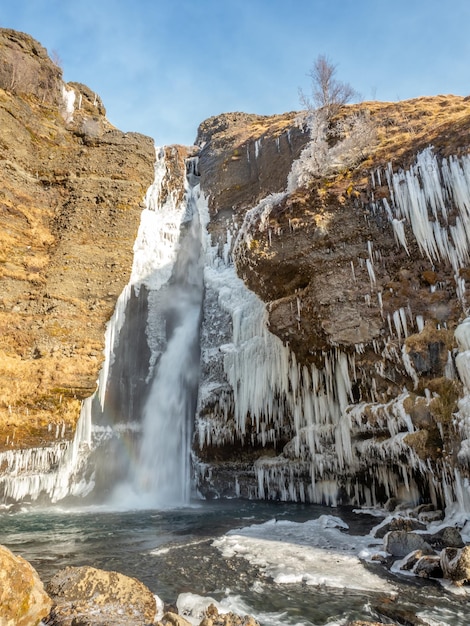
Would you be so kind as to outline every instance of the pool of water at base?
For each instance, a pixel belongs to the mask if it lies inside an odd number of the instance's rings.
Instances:
[[[67,566],[86,565],[119,572],[139,579],[165,602],[174,604],[179,594],[188,593],[213,598],[239,613],[251,613],[265,626],[293,625],[298,626],[341,625],[352,619],[382,620],[386,623],[438,626],[465,626],[470,623],[470,613],[467,597],[450,594],[437,583],[392,575],[380,564],[364,565],[385,581],[385,591],[354,591],[343,586],[314,586],[299,581],[281,584],[275,582],[262,568],[239,556],[225,556],[213,544],[214,540],[232,530],[266,522],[271,519],[304,522],[323,515],[338,516],[348,524],[352,543],[356,535],[366,535],[379,520],[368,515],[358,514],[346,508],[334,509],[312,505],[227,500],[206,502],[197,501],[192,506],[170,510],[111,511],[103,507],[86,508],[34,507],[0,513],[0,543],[27,559],[36,569],[45,583],[58,571]],[[273,542],[273,551],[280,545]]]

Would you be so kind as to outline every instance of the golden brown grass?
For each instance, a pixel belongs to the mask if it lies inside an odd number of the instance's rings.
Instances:
[[[384,166],[391,161],[393,166],[407,167],[418,152],[431,144],[440,155],[447,156],[469,151],[470,111],[470,99],[454,95],[441,96],[423,97],[394,103],[366,102],[351,107],[352,110],[368,110],[378,135],[378,144],[371,154],[369,162],[362,164],[375,167]],[[348,107],[342,114],[346,114]]]

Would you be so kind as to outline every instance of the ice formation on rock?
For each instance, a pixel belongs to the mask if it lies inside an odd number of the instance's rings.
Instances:
[[[74,113],[75,107],[76,94],[73,88],[68,89],[65,83],[62,87],[62,92],[63,106],[62,115],[64,120],[67,124],[72,122]]]
[[[259,498],[336,503],[340,501],[371,505],[392,496],[400,496],[409,501],[417,501],[423,492],[435,503],[464,502],[468,497],[468,480],[449,467],[441,466],[438,472],[409,445],[407,437],[417,433],[405,406],[410,391],[384,403],[377,396],[372,379],[368,397],[360,403],[353,399],[352,386],[361,374],[356,369],[354,354],[335,348],[323,354],[324,367],[299,365],[290,349],[269,332],[264,305],[237,277],[233,266],[214,251],[206,269],[206,299],[204,307],[202,355],[202,384],[196,427],[201,459],[207,458],[206,450],[233,445],[252,446],[260,450],[253,465],[257,480],[255,484],[232,479],[211,461],[197,465],[196,479],[202,491],[225,490]],[[372,204],[372,211],[386,215],[397,242],[409,254],[409,241],[414,238],[422,255],[430,264],[449,263],[454,270],[456,295],[465,305],[465,284],[458,272],[469,260],[470,161],[469,157],[438,160],[430,147],[418,155],[415,166],[406,172],[376,171],[372,179],[374,185],[387,180],[391,199]],[[411,334],[423,332],[426,321],[422,314],[416,315],[408,308],[400,307],[388,316],[389,337],[373,342],[373,350],[382,357],[376,374],[386,378],[386,363],[392,363],[410,378],[410,389],[417,388],[419,377],[404,342]],[[272,207],[284,198],[283,193],[265,199],[248,212],[235,240],[235,246],[249,245],[254,228],[265,229]],[[375,275],[381,261],[379,243],[368,241],[365,264],[370,280],[370,302],[375,298],[383,314],[382,294]],[[455,423],[462,439],[459,460],[466,465],[470,449],[470,401],[466,395],[461,401]],[[462,382],[470,389],[467,321],[455,331],[460,350],[455,362]],[[445,376],[456,377],[450,352]],[[364,353],[365,346],[357,343],[356,354]],[[218,471],[224,476],[219,480],[215,477]]]

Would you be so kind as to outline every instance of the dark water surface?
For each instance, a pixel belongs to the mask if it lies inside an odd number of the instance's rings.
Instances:
[[[235,610],[252,612],[264,626],[345,624],[346,619],[381,619],[387,623],[465,626],[470,623],[467,598],[448,594],[438,584],[390,576],[381,565],[374,566],[374,574],[386,577],[399,593],[393,599],[387,593],[355,592],[343,588],[331,589],[296,584],[276,584],[245,559],[237,557],[225,558],[212,544],[213,539],[221,536],[230,530],[273,519],[303,522],[324,515],[337,515],[349,524],[351,535],[366,534],[378,520],[366,515],[358,515],[346,509],[327,509],[319,506],[230,500],[198,503],[191,507],[164,511],[111,511],[101,508],[83,509],[36,509],[0,513],[0,543],[27,559],[37,570],[45,583],[59,570],[67,566],[87,565],[120,572],[138,578],[166,602],[174,603],[179,594],[186,592],[212,597],[219,601],[229,598]],[[422,622],[410,621],[418,612]]]

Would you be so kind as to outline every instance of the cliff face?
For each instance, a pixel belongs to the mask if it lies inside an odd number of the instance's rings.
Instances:
[[[0,33],[0,268],[0,448],[37,446],[56,436],[71,437],[80,409],[80,401],[94,391],[103,353],[105,325],[112,313],[117,297],[128,280],[132,263],[132,249],[140,218],[142,199],[153,178],[155,151],[152,139],[135,133],[123,133],[110,125],[99,97],[82,84],[63,85],[60,69],[49,59],[45,50],[29,36],[1,28]]]
[[[364,103],[344,108],[332,119],[287,113],[276,117],[226,113],[201,123],[195,148],[169,147],[156,163],[152,139],[133,133],[122,133],[110,125],[99,97],[83,84],[62,84],[61,73],[39,44],[26,35],[0,29],[0,451],[56,444],[27,461],[31,485],[42,471],[40,487],[57,500],[70,493],[78,475],[59,443],[72,437],[82,401],[94,392],[103,357],[105,326],[130,275],[143,198],[158,166],[163,181],[152,200],[161,209],[168,199],[168,219],[158,237],[157,262],[169,243],[175,256],[184,219],[185,158],[198,153],[198,164],[191,162],[193,184],[198,180],[209,207],[195,194],[193,200],[204,221],[210,209],[201,332],[201,373],[194,439],[196,486],[202,494],[371,504],[400,493],[403,482],[407,497],[440,503],[458,498],[459,480],[468,475],[470,430],[468,359],[470,344],[462,321],[467,314],[466,282],[470,275],[470,167],[469,152],[470,100],[445,95],[396,103]],[[124,314],[131,322],[121,328],[105,396],[119,423],[128,420],[139,430],[140,410],[147,394],[149,360],[156,359],[158,339],[147,334],[149,303],[158,299],[157,286],[149,296],[145,282],[130,294]],[[16,499],[29,490],[13,478],[5,493]],[[5,477],[16,462],[12,455],[4,455]],[[48,486],[48,477],[60,464],[55,487]],[[109,466],[107,458],[102,487],[106,489]],[[105,406],[102,426],[110,427]]]
[[[458,401],[465,393],[455,367],[457,345],[453,332],[466,315],[465,284],[469,270],[468,244],[465,238],[458,243],[457,229],[468,219],[457,198],[462,182],[447,175],[446,168],[465,168],[464,159],[469,150],[470,101],[462,97],[442,96],[397,103],[366,103],[345,108],[336,119],[328,120],[324,143],[317,141],[312,153],[332,165],[287,188],[289,170],[309,139],[290,115],[263,119],[237,115],[210,120],[201,127],[201,185],[208,197],[214,223],[233,216],[237,238],[233,253],[237,272],[266,305],[268,328],[292,351],[298,373],[286,393],[294,395],[292,413],[277,427],[276,443],[251,446],[239,435],[246,452],[216,436],[209,447],[200,441],[200,459],[211,466],[210,477],[200,488],[224,492],[230,483],[226,468],[245,467],[240,457],[249,455],[262,492],[272,497],[308,499],[299,484],[324,484],[324,490],[309,492],[312,499],[328,499],[328,481],[350,498],[355,480],[362,484],[354,500],[385,498],[402,481],[412,480],[423,498],[440,491],[450,472],[466,473],[466,461],[459,445],[463,437]],[[348,135],[356,119],[363,121],[360,153],[350,160]],[[211,406],[201,419],[213,421],[212,432],[220,430],[228,410]],[[331,409],[311,408],[301,394],[324,397]],[[247,432],[256,429],[253,416],[246,415]],[[409,476],[398,478],[402,464],[411,469]],[[256,206],[261,197],[275,193],[271,200]],[[440,198],[432,216],[433,194]]]

